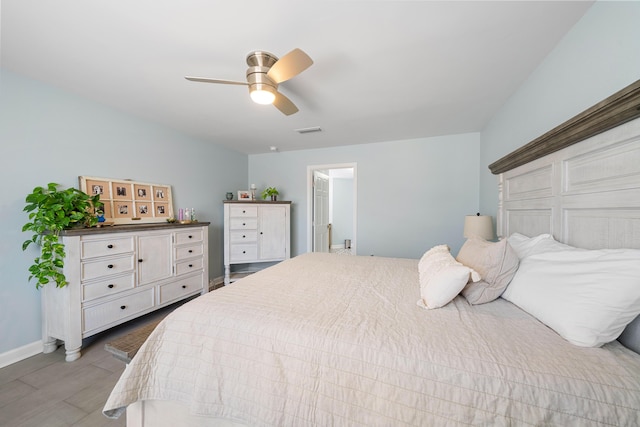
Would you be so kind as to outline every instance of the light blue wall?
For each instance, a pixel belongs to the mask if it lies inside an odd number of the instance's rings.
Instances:
[[[463,243],[462,230],[464,215],[478,211],[479,133],[466,134],[323,149],[249,155],[249,180],[261,189],[267,186],[275,186],[281,191],[280,200],[292,200],[292,255],[307,252],[307,166],[317,165],[357,163],[357,250],[359,255],[369,255],[418,258],[429,248],[437,244],[448,243],[455,254]]]
[[[507,154],[541,135],[640,78],[640,2],[596,2],[574,27],[496,115],[482,133],[481,153],[480,157],[481,175],[480,207],[482,211],[495,216],[497,209],[497,178],[489,172],[487,166]]]
[[[26,79],[0,68],[0,184],[2,190],[0,202],[0,353],[41,340],[40,295],[34,284],[28,282],[28,267],[37,253],[36,247],[22,253],[21,244],[29,236],[21,232],[22,225],[29,219],[23,211],[25,197],[34,187],[56,182],[66,187],[77,187],[79,175],[130,179],[147,182],[171,184],[175,206],[195,207],[200,221],[210,221],[210,277],[222,276],[222,202],[227,189],[247,188],[247,156],[209,143],[193,139],[156,124],[140,120],[40,83]]]
[[[354,182],[354,178],[332,178],[332,192],[331,197],[332,205],[332,245],[344,244],[345,239],[353,239],[353,204],[354,190],[353,186]]]

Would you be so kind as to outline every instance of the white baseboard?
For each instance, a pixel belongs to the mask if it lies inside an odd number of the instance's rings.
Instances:
[[[331,249],[344,249],[344,244],[333,244],[332,246],[331,244]]]
[[[43,345],[41,340],[34,342],[15,349],[10,350],[4,353],[0,354],[0,368],[2,368],[25,359],[33,356],[43,352]]]

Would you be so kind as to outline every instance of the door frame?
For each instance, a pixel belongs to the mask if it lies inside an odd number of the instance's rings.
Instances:
[[[358,241],[357,236],[357,163],[353,162],[354,163],[340,163],[334,164],[312,165],[307,166],[307,252],[313,252],[313,174],[314,170],[324,170],[352,168],[354,173],[353,180],[353,226],[352,247],[351,245],[352,254],[357,254],[357,245]]]

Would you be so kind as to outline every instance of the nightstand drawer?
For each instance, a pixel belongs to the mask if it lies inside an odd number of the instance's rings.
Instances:
[[[257,217],[257,206],[231,206],[229,211],[231,217]]]
[[[200,259],[195,259],[176,263],[176,274],[177,276],[191,272],[197,271],[202,269],[203,265],[203,258],[198,258]]]
[[[253,242],[257,242],[257,231],[250,230],[248,231],[233,231],[229,233],[230,238],[230,242],[233,244]]]
[[[236,244],[230,246],[230,260],[234,262],[243,261],[247,261],[256,260],[257,256],[257,244]]]
[[[159,287],[159,304],[163,305],[169,302],[180,299],[195,292],[201,292],[203,287],[203,275],[198,275],[183,279],[176,282],[163,285]]]
[[[201,256],[203,253],[203,247],[200,243],[200,245],[194,245],[176,248],[175,251],[175,260],[177,261],[190,258],[197,256]]]
[[[204,241],[203,240],[203,233],[202,229],[198,228],[194,228],[187,231],[176,232],[176,244],[178,245]]]
[[[88,332],[118,322],[123,319],[135,316],[139,313],[151,309],[154,305],[154,289],[152,287],[144,291],[133,294],[91,307],[83,309],[83,331]]]
[[[91,262],[83,262],[81,266],[81,280],[83,281],[110,276],[134,270],[134,254],[126,256]]]
[[[130,274],[112,278],[111,279],[89,284],[82,285],[83,301],[88,301],[105,296],[115,294],[135,287],[135,275],[132,271]]]
[[[83,259],[115,255],[126,253],[134,251],[134,241],[133,237],[126,237],[122,238],[112,238],[100,240],[81,240],[81,258]]]

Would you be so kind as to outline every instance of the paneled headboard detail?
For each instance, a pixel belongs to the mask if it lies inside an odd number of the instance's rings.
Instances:
[[[498,235],[506,237],[515,231],[530,236],[549,232],[558,240],[573,246],[591,249],[602,248],[640,248],[640,119],[636,119],[612,129],[501,174],[499,180]]]
[[[550,232],[559,241],[583,248],[640,248],[640,79],[595,105],[490,165],[490,170],[499,176],[499,202],[497,224],[497,236],[504,237],[516,232],[532,236]]]

